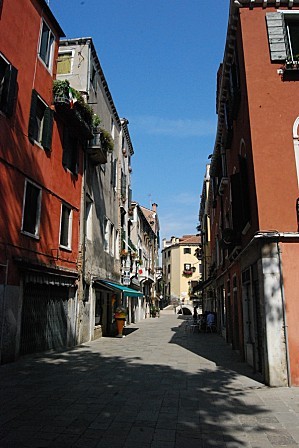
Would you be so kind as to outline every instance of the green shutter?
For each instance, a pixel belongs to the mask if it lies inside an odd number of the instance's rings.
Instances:
[[[43,131],[42,138],[42,142],[41,142],[44,148],[50,151],[51,149],[52,140],[53,122],[53,112],[48,106],[45,111],[44,118]]]
[[[266,13],[266,19],[270,51],[271,61],[280,61],[288,59],[289,55],[289,47],[287,38],[285,22],[283,13],[278,12]]]
[[[36,134],[36,115],[38,96],[36,90],[32,90],[31,106],[30,111],[29,122],[28,133],[29,141],[34,142]]]
[[[117,187],[116,186],[116,182],[117,168],[117,159],[114,159],[113,166],[113,188]]]
[[[3,90],[1,98],[1,109],[7,117],[11,117],[13,113],[14,108],[16,91],[16,87],[17,83],[16,84],[18,70],[10,64],[6,68],[4,77]]]
[[[62,161],[62,165],[66,168],[68,167],[69,163],[69,145],[70,147],[69,139],[69,135],[68,130],[64,125],[63,132],[63,150]]]

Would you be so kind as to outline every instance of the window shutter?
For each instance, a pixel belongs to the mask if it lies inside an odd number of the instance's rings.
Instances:
[[[114,159],[113,166],[113,188],[117,187],[116,186],[117,170],[117,159]]]
[[[240,173],[241,177],[242,195],[243,217],[243,224],[244,226],[249,222],[251,217],[250,206],[249,184],[248,176],[247,159],[244,157],[239,156]]]
[[[6,68],[4,78],[3,89],[1,101],[1,109],[7,117],[11,117],[13,113],[15,100],[16,91],[16,87],[17,83],[16,84],[18,70],[10,64]]]
[[[242,208],[242,199],[241,178],[240,173],[236,173],[236,174],[230,176],[231,189],[232,197],[232,213],[233,229],[238,233],[239,231],[240,233],[243,228],[242,223],[243,225]]]
[[[69,139],[69,135],[68,131],[66,127],[64,127],[63,132],[63,151],[62,160],[62,164],[65,168],[68,167],[69,161],[69,145],[70,147]]]
[[[132,203],[131,205],[132,201],[132,190],[130,187],[128,190],[128,207],[131,207]]]
[[[276,12],[272,12],[270,13],[266,13],[266,19],[270,51],[271,61],[280,61],[285,60],[290,56],[289,47],[287,38],[286,31],[285,23],[283,14]]]
[[[36,91],[34,90],[32,90],[31,106],[30,111],[29,123],[28,132],[29,141],[34,142],[35,137],[36,121],[36,116],[37,104],[38,96]]]
[[[53,112],[48,106],[45,111],[44,118],[43,133],[42,138],[42,142],[41,142],[44,148],[50,151],[51,149],[52,138],[53,124]]]

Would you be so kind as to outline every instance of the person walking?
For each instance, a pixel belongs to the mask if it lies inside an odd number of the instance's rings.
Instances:
[[[193,316],[194,324],[198,323],[197,322],[198,315],[197,312],[197,308],[196,306],[194,307]]]

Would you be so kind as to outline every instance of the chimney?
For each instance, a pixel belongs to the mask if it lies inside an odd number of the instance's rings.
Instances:
[[[157,212],[157,208],[158,204],[154,203],[152,205],[152,211],[156,213]]]

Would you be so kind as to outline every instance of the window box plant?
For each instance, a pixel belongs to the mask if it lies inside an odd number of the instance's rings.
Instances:
[[[92,130],[93,110],[85,101],[81,93],[75,89],[71,87],[68,80],[53,80],[53,100],[57,113],[63,117],[73,130],[74,133],[87,139],[93,138]]]

